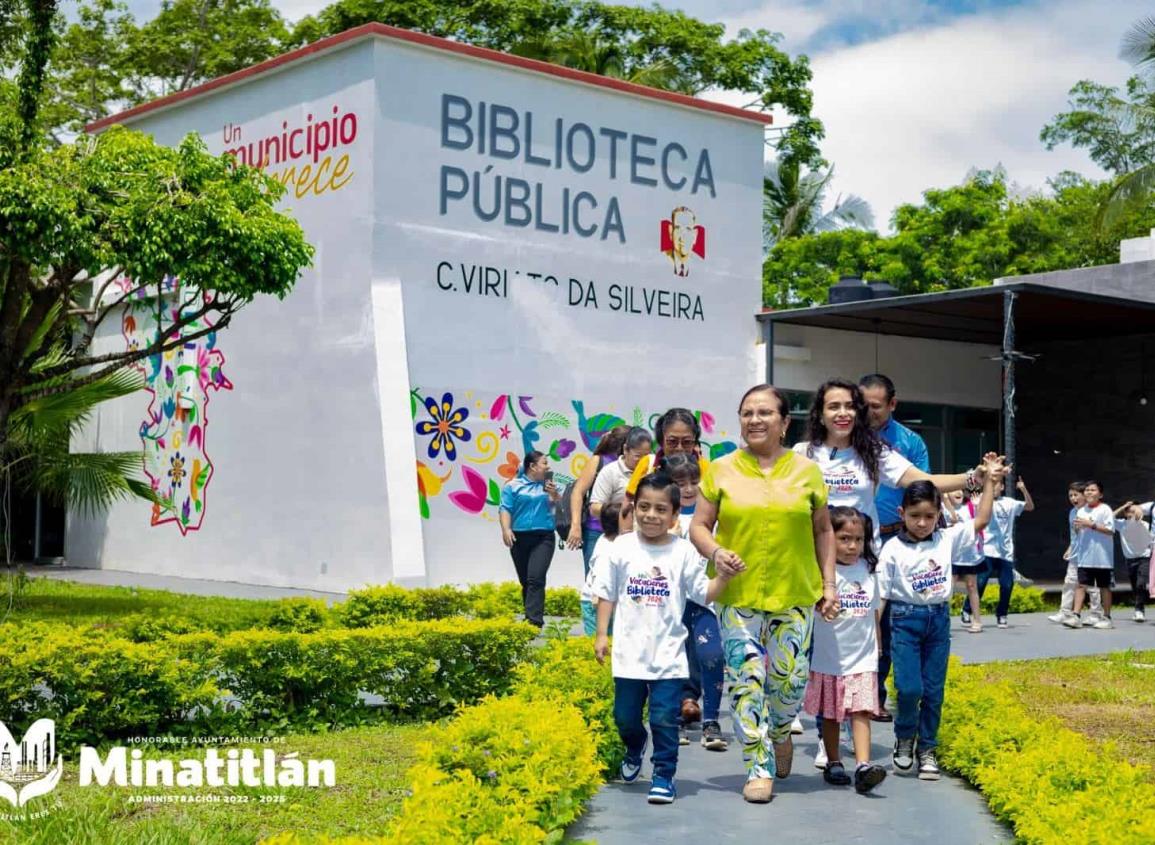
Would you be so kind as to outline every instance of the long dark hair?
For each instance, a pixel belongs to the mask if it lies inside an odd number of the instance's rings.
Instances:
[[[593,452],[594,456],[612,455],[617,456],[623,453],[627,435],[631,431],[631,426],[623,424],[614,427],[605,433],[600,439]]]
[[[873,546],[873,520],[867,515],[850,506],[836,506],[829,509],[833,530],[836,532],[849,522],[858,521],[863,525],[864,540],[862,556],[866,562],[871,573],[875,572],[878,562],[877,554]]]
[[[812,457],[814,448],[823,444],[829,433],[823,420],[823,413],[826,395],[830,390],[839,389],[847,391],[851,397],[855,413],[855,420],[850,437],[850,444],[863,461],[872,484],[877,485],[879,478],[879,462],[884,445],[879,437],[870,427],[867,406],[861,391],[857,385],[844,379],[835,378],[823,382],[817,390],[809,412],[807,428],[808,455]]]

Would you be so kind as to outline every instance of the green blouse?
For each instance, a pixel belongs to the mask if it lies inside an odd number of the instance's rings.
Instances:
[[[814,510],[827,505],[827,488],[818,465],[795,452],[786,451],[769,470],[763,470],[755,457],[743,448],[710,463],[701,483],[701,493],[718,508],[716,540],[724,547],[738,553],[747,569],[730,581],[716,601],[721,604],[777,613],[795,607],[812,605],[822,597],[822,578],[816,555],[812,517]],[[712,563],[707,570],[712,577],[715,572]]]

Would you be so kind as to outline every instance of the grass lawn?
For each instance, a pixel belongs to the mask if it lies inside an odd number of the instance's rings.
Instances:
[[[1106,655],[986,664],[966,668],[988,679],[1010,681],[1025,709],[1033,716],[1055,715],[1071,728],[1098,742],[1113,742],[1131,763],[1149,765],[1148,779],[1155,784],[1155,650]]]
[[[291,736],[275,746],[279,753],[299,752],[301,758],[333,759],[336,772],[336,787],[315,789],[243,788],[191,789],[78,786],[76,759],[66,759],[64,779],[52,794],[32,800],[25,809],[30,812],[49,811],[48,817],[20,822],[0,821],[0,842],[26,845],[55,845],[84,842],[105,845],[233,845],[251,845],[262,838],[283,831],[328,835],[377,834],[398,810],[409,784],[405,774],[416,757],[416,745],[428,728],[425,724],[351,729],[322,735]],[[200,792],[248,798],[244,804],[159,804],[127,803],[130,796]],[[176,758],[201,756],[196,748],[148,755]],[[283,797],[285,803],[261,803],[261,796]],[[5,803],[3,810],[10,814],[13,810]]]
[[[215,629],[220,623],[232,629],[263,626],[279,604],[276,600],[260,600],[189,595],[159,590],[125,587],[88,585],[42,577],[28,579],[9,610],[8,603],[9,577],[4,577],[0,582],[0,620],[11,622],[37,621],[83,625],[111,626],[134,614],[140,614],[152,617],[180,617],[187,620],[212,622]]]

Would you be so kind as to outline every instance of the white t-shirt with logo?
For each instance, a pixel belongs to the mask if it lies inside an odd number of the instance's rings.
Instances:
[[[1109,533],[1085,527],[1078,532],[1078,550],[1076,559],[1078,568],[1114,569],[1114,541],[1113,536],[1115,521],[1112,509],[1108,505],[1101,503],[1092,508],[1085,506],[1078,509],[1077,518],[1092,520],[1097,526],[1110,529]]]
[[[794,452],[809,458],[818,464],[828,488],[828,506],[850,506],[870,517],[873,523],[875,549],[880,547],[880,528],[875,500],[876,485],[872,484],[865,464],[858,452],[852,448],[834,448],[824,445],[813,446],[805,441],[793,445]],[[902,477],[913,464],[891,448],[884,447],[879,456],[879,484],[899,489]]]
[[[1120,539],[1121,550],[1126,559],[1146,558],[1151,555],[1152,533],[1150,526],[1142,520],[1115,519],[1115,527]],[[1138,505],[1144,517],[1150,517],[1155,503],[1148,502]]]
[[[890,539],[883,548],[878,567],[879,595],[882,600],[903,602],[920,605],[933,605],[949,601],[951,595],[953,562],[966,552],[967,546],[974,546],[976,539],[973,521],[964,521],[945,529],[936,530],[927,539],[917,542],[906,542],[904,531]]]
[[[839,677],[867,672],[877,672],[878,664],[875,613],[879,606],[879,596],[876,576],[870,572],[866,561],[860,558],[856,563],[848,565],[835,564],[836,585],[841,608],[837,617],[830,623],[816,616],[813,637],[812,671]]]
[[[676,537],[661,545],[642,542],[637,531],[620,536],[614,543],[594,585],[594,595],[615,603],[612,672],[615,677],[648,680],[658,680],[689,677],[685,646],[687,632],[682,620],[687,599],[706,605],[708,579],[698,551],[687,541]]]
[[[1009,497],[999,497],[993,504],[991,520],[984,532],[983,545],[983,554],[987,557],[998,558],[1014,562],[1014,522],[1025,511],[1025,502]]]
[[[595,587],[599,572],[605,569],[608,564],[608,554],[615,540],[610,540],[604,535],[599,535],[590,558],[590,564],[588,573],[580,593],[581,601],[596,602]]]
[[[975,566],[981,563],[983,559],[983,553],[980,547],[979,540],[975,542],[954,559],[953,564],[961,566]],[[965,501],[956,508],[956,519],[954,524],[959,524],[965,522],[973,522],[974,517],[971,511],[971,505],[970,501]]]

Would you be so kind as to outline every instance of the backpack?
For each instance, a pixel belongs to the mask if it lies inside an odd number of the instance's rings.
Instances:
[[[575,480],[566,485],[557,501],[553,505],[553,513],[556,531],[560,542],[567,540],[572,527],[572,516],[570,504],[573,490],[577,482],[576,478]],[[592,492],[593,484],[589,488],[584,495],[582,503],[581,514],[583,525],[590,515],[590,497]],[[599,461],[598,474],[605,464],[601,462],[601,456],[592,456]]]

